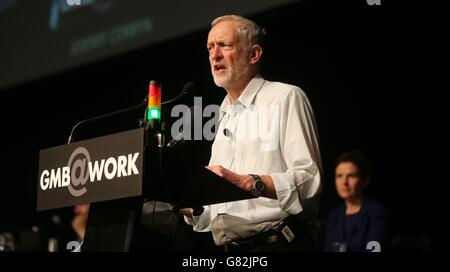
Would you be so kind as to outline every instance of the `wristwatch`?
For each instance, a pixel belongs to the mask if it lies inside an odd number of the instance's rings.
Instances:
[[[250,192],[251,194],[256,197],[259,197],[264,190],[266,186],[265,185],[260,176],[252,174],[248,174],[253,177],[253,181],[254,185],[253,189]]]
[[[192,215],[195,216],[200,216],[204,211],[204,207],[202,206],[198,207],[193,207],[192,210]]]

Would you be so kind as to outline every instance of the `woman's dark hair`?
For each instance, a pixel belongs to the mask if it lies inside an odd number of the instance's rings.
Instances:
[[[336,168],[340,163],[349,162],[353,163],[358,169],[358,172],[360,176],[363,180],[368,180],[370,175],[370,169],[368,160],[366,156],[359,150],[355,150],[353,151],[345,152],[340,155],[337,160],[335,167]]]

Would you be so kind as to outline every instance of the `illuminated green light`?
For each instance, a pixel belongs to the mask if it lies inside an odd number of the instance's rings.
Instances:
[[[151,107],[153,108],[149,108],[147,114],[147,118],[150,119],[160,119],[160,109],[156,107]]]

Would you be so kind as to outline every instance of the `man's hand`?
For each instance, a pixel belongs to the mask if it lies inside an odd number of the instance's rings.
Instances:
[[[253,178],[249,175],[241,175],[227,169],[219,165],[214,165],[212,166],[206,166],[206,168],[225,179],[230,182],[234,184],[243,190],[249,192],[254,188]],[[273,199],[277,199],[276,191],[274,185],[273,181],[271,176],[265,175],[260,177],[265,184],[266,188],[263,193],[262,196],[268,197]]]
[[[200,206],[199,207],[191,208],[183,208],[178,210],[178,213],[185,216],[190,217],[195,216],[199,216],[203,213],[204,209],[204,207]]]
[[[230,182],[242,189],[249,192],[253,189],[253,179],[251,176],[247,175],[241,175],[233,172],[219,165],[215,165],[213,166],[207,166],[206,168]]]
[[[190,208],[182,208],[181,210],[180,208],[178,212],[182,215],[189,217],[192,217],[192,209]]]

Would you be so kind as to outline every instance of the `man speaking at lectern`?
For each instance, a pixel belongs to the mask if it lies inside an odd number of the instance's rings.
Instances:
[[[227,94],[220,107],[219,128],[212,147],[212,153],[208,169],[256,197],[251,199],[211,205],[195,209],[182,209],[186,222],[192,225],[194,230],[200,232],[211,231],[216,245],[221,246],[227,251],[281,251],[312,250],[311,228],[318,210],[321,166],[314,115],[310,104],[304,92],[298,87],[278,82],[267,81],[259,74],[265,31],[252,21],[237,15],[228,15],[217,18],[212,22],[207,42],[212,75],[216,85],[225,89]]]

